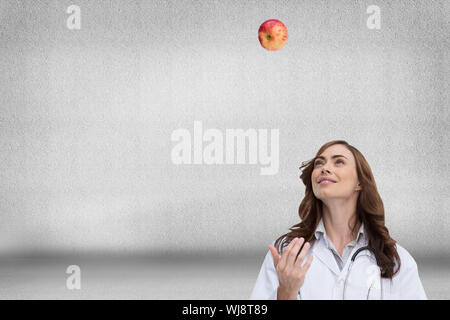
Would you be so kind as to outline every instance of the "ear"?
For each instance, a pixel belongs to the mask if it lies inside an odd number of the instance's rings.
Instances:
[[[358,183],[356,188],[354,189],[357,191],[362,190],[362,187],[360,185],[362,184]]]

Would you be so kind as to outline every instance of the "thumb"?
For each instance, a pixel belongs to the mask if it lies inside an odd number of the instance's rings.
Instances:
[[[279,261],[279,257],[277,249],[272,245],[270,243],[269,246],[268,246],[273,258],[274,264],[275,269]]]

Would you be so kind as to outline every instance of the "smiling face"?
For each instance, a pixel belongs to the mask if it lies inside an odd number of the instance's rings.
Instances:
[[[353,196],[357,196],[358,190],[361,190],[357,174],[355,159],[352,152],[343,145],[339,144],[336,144],[329,147],[314,160],[314,167],[311,178],[313,192],[316,197],[317,198],[325,202],[329,199],[336,198],[344,198],[346,199]],[[319,180],[324,178],[332,180],[333,182],[326,181],[319,183]]]

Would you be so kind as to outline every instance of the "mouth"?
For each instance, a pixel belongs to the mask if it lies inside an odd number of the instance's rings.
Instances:
[[[318,184],[321,185],[326,185],[335,183],[337,182],[329,178],[321,178],[318,180]]]
[[[327,185],[337,183],[329,180],[321,180],[323,181],[319,182],[319,185]]]

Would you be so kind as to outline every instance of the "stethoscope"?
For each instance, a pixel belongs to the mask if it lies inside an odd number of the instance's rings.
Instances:
[[[347,274],[344,282],[343,293],[343,300],[345,300],[345,295],[347,283],[348,278],[355,259],[356,259],[357,256],[361,251],[368,250],[375,254],[374,249],[369,246],[365,246],[360,248],[354,253],[352,257],[349,265]],[[380,299],[383,300],[383,282],[381,278],[380,278]],[[373,282],[368,290],[368,291],[366,299],[368,300],[370,292],[373,286]],[[380,272],[380,277],[381,277],[381,273]]]
[[[345,295],[347,284],[348,278],[354,262],[356,258],[361,251],[368,250],[375,254],[375,252],[373,248],[369,246],[365,246],[360,248],[352,255],[351,260],[349,264],[348,271],[344,282],[342,299],[345,300]],[[383,282],[381,278],[380,279],[380,299],[383,300]],[[368,290],[366,298],[368,301],[370,293],[370,292],[373,286],[373,282]],[[298,294],[298,296],[301,297],[301,293],[299,289]]]

